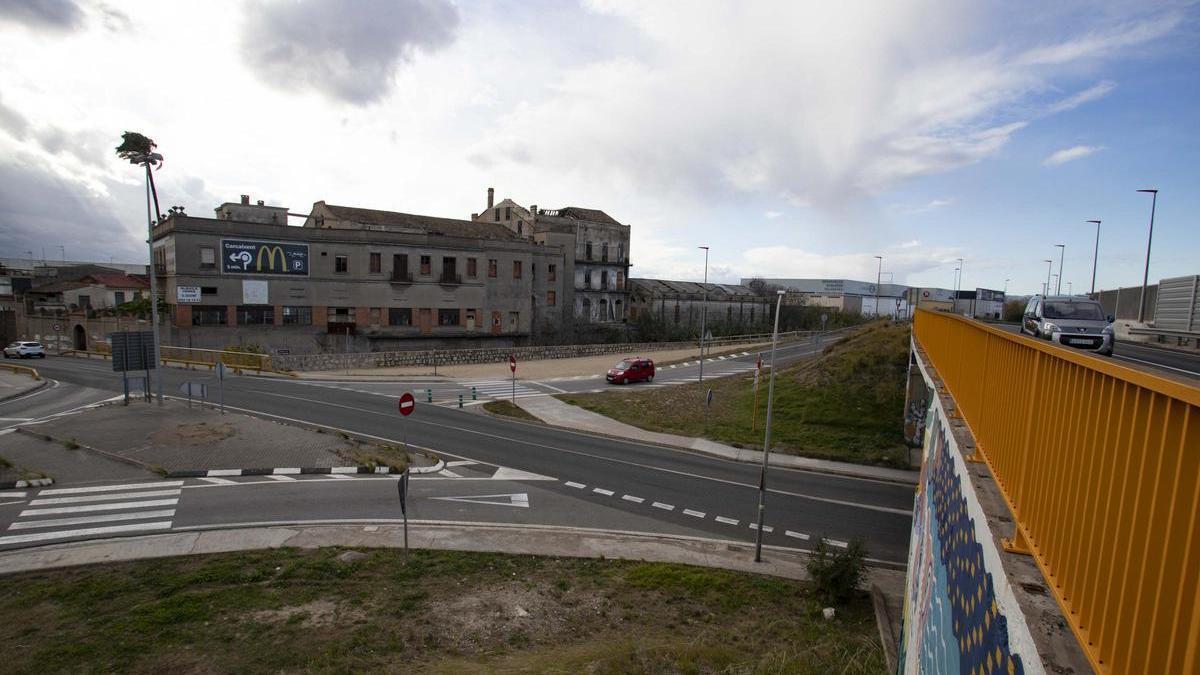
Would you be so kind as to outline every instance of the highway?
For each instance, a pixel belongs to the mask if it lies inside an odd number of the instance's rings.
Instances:
[[[1200,385],[1200,353],[1191,354],[1177,350],[1123,341],[1117,341],[1114,346],[1114,353],[1111,359],[1121,364],[1194,385]],[[1020,325],[987,322],[986,324],[1012,333],[1020,333]],[[1069,350],[1078,353],[1101,359],[1109,358],[1078,350]],[[1058,345],[1062,350],[1069,348]]]
[[[447,459],[449,472],[415,479],[413,519],[518,523],[706,537],[752,543],[754,534],[759,466],[664,448],[487,416],[455,404],[461,384],[441,384],[433,405],[419,405],[413,416],[400,420],[393,395],[408,385],[401,383],[315,383],[284,378],[232,377],[226,380],[225,402],[229,408],[268,418],[316,423],[398,443],[402,437]],[[288,481],[248,477],[221,480],[185,479],[160,490],[178,493],[142,501],[175,501],[153,508],[172,515],[161,522],[166,529],[230,526],[243,523],[351,522],[391,522],[398,518],[394,478],[299,476]],[[765,544],[806,549],[817,536],[839,543],[863,537],[874,560],[903,566],[907,554],[913,486],[772,467],[769,474]],[[35,418],[112,397],[120,391],[120,378],[107,362],[50,357],[36,366],[56,383],[30,399],[0,404],[0,418]],[[72,493],[43,495],[30,489],[21,497],[0,498],[0,547],[37,545],[36,527],[18,524],[34,499],[79,499]],[[164,368],[166,392],[175,392],[184,380],[212,382],[211,373]],[[754,362],[752,355],[706,363],[706,378],[718,368],[732,372]],[[666,386],[691,377],[695,365],[668,369],[650,386]],[[782,363],[822,349],[824,345],[791,345],[781,356]],[[581,380],[549,385],[555,389],[588,390],[604,384]],[[137,494],[137,488],[116,486],[110,494]],[[62,517],[68,527],[75,518],[69,510]],[[101,526],[103,536],[121,533]]]

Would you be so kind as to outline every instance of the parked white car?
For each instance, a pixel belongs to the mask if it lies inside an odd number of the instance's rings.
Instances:
[[[45,358],[46,355],[43,347],[39,342],[20,341],[12,343],[4,348],[4,358]]]

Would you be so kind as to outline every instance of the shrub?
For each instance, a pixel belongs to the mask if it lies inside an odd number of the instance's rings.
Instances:
[[[866,555],[865,543],[858,539],[851,541],[845,549],[839,550],[827,543],[823,537],[818,537],[806,565],[807,570],[812,578],[818,596],[824,603],[843,604],[852,598],[864,577],[866,569],[865,561]]]

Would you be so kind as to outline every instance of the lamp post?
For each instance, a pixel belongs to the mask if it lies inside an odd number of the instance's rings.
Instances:
[[[1098,246],[1100,234],[1100,228],[1101,220],[1089,220],[1085,222],[1096,224],[1096,233],[1094,253],[1093,271],[1090,295],[1095,293],[1095,286],[1098,256]]]
[[[1042,261],[1048,264],[1047,280],[1044,289],[1045,289],[1043,295],[1049,295],[1051,273],[1052,271],[1052,259],[1046,259]]]
[[[1011,279],[1007,278],[1004,281],[1004,287],[1003,292],[1006,297],[1007,294],[1007,287]]]
[[[760,476],[758,507],[758,525],[756,533],[755,562],[761,562],[762,535],[764,526],[766,482],[768,461],[768,456],[770,448],[773,394],[775,375],[774,363],[778,336],[781,304],[785,291],[778,289],[770,363],[770,374],[765,428],[764,443]]]
[[[879,300],[879,286],[881,282],[882,264],[883,256],[877,255],[874,258],[878,259],[877,282],[875,286],[875,307],[874,311],[876,316],[880,314],[878,302]]]
[[[959,274],[962,268],[957,266],[954,270],[955,274],[952,292],[952,313],[957,313],[957,305],[959,281]]]
[[[702,311],[702,318],[700,334],[700,356],[699,381],[703,382],[704,353],[706,322],[707,296],[707,274],[709,246],[699,246],[698,248],[703,249],[705,254],[704,281],[702,285],[703,296]]]
[[[1148,269],[1150,258],[1157,193],[1158,189],[1140,189],[1136,192],[1152,194],[1152,205],[1146,258],[1143,282],[1139,301],[1138,320],[1139,323],[1144,323],[1145,305],[1146,294],[1148,278]]]
[[[1061,294],[1061,287],[1063,272],[1063,262],[1065,259],[1065,244],[1055,244],[1056,247],[1060,248],[1060,270],[1057,281],[1056,290],[1056,294]]]
[[[1067,282],[1068,286],[1068,294],[1069,296],[1073,296],[1073,283],[1070,281]]]

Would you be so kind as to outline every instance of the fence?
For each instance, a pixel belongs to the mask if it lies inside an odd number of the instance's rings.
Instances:
[[[1192,387],[955,316],[917,310],[914,334],[954,399],[1013,514],[1016,531],[1010,549],[1031,552],[1094,668],[1100,673],[1200,673],[1200,389]]]

